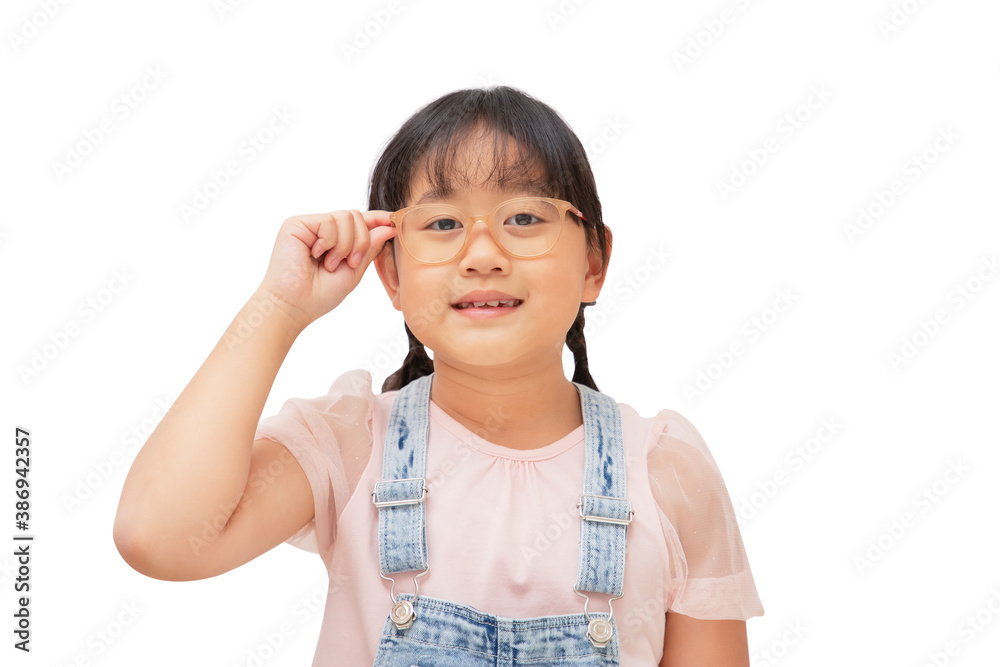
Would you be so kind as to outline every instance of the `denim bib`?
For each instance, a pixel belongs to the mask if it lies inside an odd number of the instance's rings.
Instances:
[[[493,615],[465,605],[420,595],[418,578],[429,571],[424,509],[427,499],[425,475],[432,373],[408,383],[395,397],[385,436],[382,475],[371,496],[379,514],[378,539],[381,577],[394,583],[389,592],[392,604],[379,641],[374,667],[518,666],[547,667],[551,665],[618,666],[620,654],[618,632],[613,613],[589,612],[585,592],[597,592],[612,595],[612,602],[623,595],[627,527],[634,513],[626,497],[625,460],[621,415],[615,400],[580,383],[573,383],[580,395],[585,435],[584,485],[578,504],[581,516],[578,573],[574,590],[583,600],[583,613],[518,619]],[[417,570],[415,594],[394,594],[395,581],[386,575]]]

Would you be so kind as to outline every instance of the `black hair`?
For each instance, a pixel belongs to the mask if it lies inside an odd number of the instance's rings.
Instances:
[[[459,173],[454,164],[458,148],[478,132],[485,138],[493,138],[493,164],[487,180],[492,187],[522,187],[573,203],[582,213],[585,220],[572,216],[575,222],[584,226],[589,250],[600,251],[603,271],[607,268],[611,233],[604,225],[595,181],[584,147],[576,135],[554,109],[520,90],[506,86],[453,91],[431,102],[412,115],[386,144],[373,169],[369,183],[368,210],[397,210],[406,207],[412,180],[418,168],[422,167],[436,195],[446,195],[471,176]],[[413,380],[434,372],[433,363],[422,344],[404,322],[410,348],[401,368],[385,379],[382,392],[400,389]],[[589,369],[584,332],[584,308],[596,302],[581,303],[576,319],[567,333],[566,344],[574,354],[575,366],[573,380],[598,391]],[[513,159],[508,159],[508,138],[513,138],[517,153]],[[394,238],[386,242],[395,258]]]

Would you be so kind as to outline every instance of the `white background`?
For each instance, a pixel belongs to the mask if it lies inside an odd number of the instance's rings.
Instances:
[[[403,120],[428,101],[455,89],[503,83],[520,88],[558,109],[586,144],[615,243],[605,291],[588,313],[590,366],[600,389],[648,416],[669,407],[689,417],[709,443],[743,519],[743,535],[766,614],[747,622],[753,665],[845,665],[993,665],[1000,650],[1000,542],[996,530],[999,278],[989,265],[1000,253],[996,192],[1000,5],[985,0],[956,2],[742,0],[697,3],[408,1],[355,3],[271,2],[214,3],[54,2],[15,0],[3,9],[0,251],[5,449],[0,536],[13,546],[13,427],[32,429],[32,653],[13,650],[14,546],[0,548],[0,662],[36,665],[248,665],[264,646],[265,665],[308,665],[314,650],[322,611],[305,618],[294,606],[326,586],[321,559],[285,544],[231,573],[198,582],[167,583],[137,574],[121,559],[112,540],[112,525],[125,475],[137,449],[123,438],[133,428],[144,437],[191,378],[263,276],[279,224],[292,215],[366,206],[366,180],[379,150]],[[301,334],[277,377],[264,414],[272,414],[291,396],[317,396],[347,369],[370,368],[377,387],[401,363],[402,320],[372,270],[342,306]],[[230,159],[242,170],[188,221],[181,212]],[[239,146],[266,127],[276,108],[295,117],[250,160]],[[290,620],[295,631],[272,656],[264,638]],[[76,150],[87,155],[68,172],[55,166]],[[108,645],[97,631],[116,633],[119,616],[132,623]],[[781,290],[792,295],[790,307],[769,311]],[[819,434],[808,462],[793,453]],[[856,228],[859,207],[874,211],[871,223]],[[113,130],[87,146],[104,118]],[[701,396],[684,392],[704,371]],[[723,352],[737,341],[743,353],[727,361]],[[751,338],[754,317],[770,323]],[[740,184],[724,198],[719,183]],[[122,94],[135,106],[123,118]],[[92,314],[86,300],[104,300]]]

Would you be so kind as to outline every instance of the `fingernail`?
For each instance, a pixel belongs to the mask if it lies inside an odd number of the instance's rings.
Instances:
[[[361,252],[357,252],[352,255],[352,258],[355,269],[360,263],[362,259],[362,254]]]
[[[341,261],[342,258],[338,258],[333,261],[333,262],[330,268],[330,271],[333,272],[337,267]]]

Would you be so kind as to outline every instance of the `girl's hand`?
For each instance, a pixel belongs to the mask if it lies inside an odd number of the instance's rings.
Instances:
[[[265,291],[285,304],[289,313],[303,329],[321,316],[337,307],[359,283],[367,267],[389,239],[398,232],[391,224],[388,211],[339,210],[330,213],[293,216],[284,221],[279,231],[265,276],[257,291]]]

